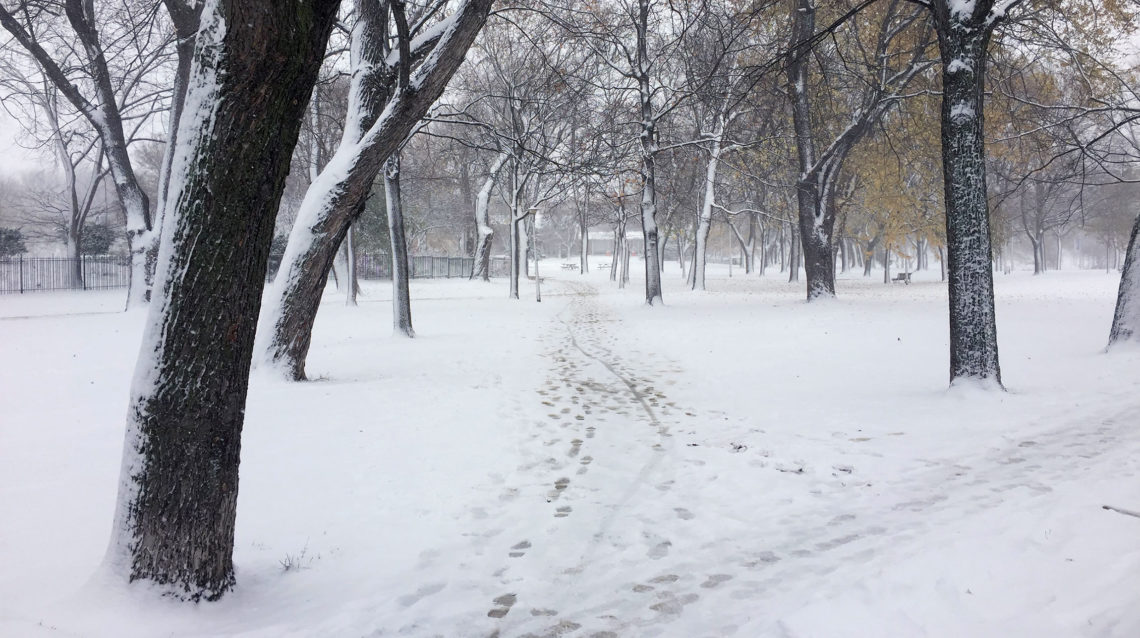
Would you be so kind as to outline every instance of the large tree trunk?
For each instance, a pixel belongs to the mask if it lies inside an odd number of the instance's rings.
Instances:
[[[965,15],[965,9],[955,11],[944,7],[935,11],[943,66],[943,99],[941,113],[942,154],[944,171],[949,285],[950,343],[950,379],[971,378],[1001,383],[995,318],[984,140],[984,83],[988,43],[993,24],[983,11],[977,20]]]
[[[414,338],[410,300],[410,271],[402,208],[400,185],[400,158],[398,150],[392,154],[387,161],[384,176],[386,205],[391,246],[393,298],[393,324],[395,333]]]
[[[234,585],[232,555],[237,497],[240,444],[254,336],[277,209],[306,102],[316,78],[339,3],[335,0],[301,0],[283,4],[266,0],[225,0],[206,4],[187,101],[191,106],[179,128],[180,147],[173,169],[172,204],[159,255],[158,303],[152,304],[132,389],[113,542],[107,558],[112,568],[123,571],[130,580],[151,580],[176,597],[193,600],[218,598]]]
[[[1140,338],[1140,238],[1140,216],[1138,216],[1133,226],[1124,262],[1113,321],[1110,332],[1109,346],[1124,341],[1134,341]]]
[[[791,43],[796,48],[788,63],[788,78],[791,88],[793,121],[800,173],[796,186],[799,226],[807,283],[806,293],[808,301],[821,297],[833,297],[835,293],[832,236],[835,221],[831,204],[834,188],[833,181],[837,170],[831,161],[820,164],[817,157],[812,128],[808,81],[809,51],[802,45],[814,35],[815,11],[813,0],[796,0],[793,9],[793,29]]]
[[[489,203],[498,175],[509,157],[509,153],[503,152],[496,159],[490,169],[488,176],[478,194],[475,204],[475,221],[478,235],[471,278],[486,281],[490,281],[490,268],[493,234],[490,218]]]
[[[259,351],[264,351],[269,364],[294,380],[305,380],[305,363],[311,340],[311,333],[330,266],[350,224],[363,212],[366,199],[387,157],[399,147],[443,91],[485,21],[493,0],[467,0],[448,17],[445,28],[429,29],[410,43],[410,60],[426,57],[421,65],[411,72],[405,84],[400,79],[400,55],[386,53],[388,17],[374,1],[358,0],[357,7],[358,22],[353,34],[353,72],[347,121],[340,145],[326,169],[307,191],[282,260],[281,274],[276,278],[262,322]]]

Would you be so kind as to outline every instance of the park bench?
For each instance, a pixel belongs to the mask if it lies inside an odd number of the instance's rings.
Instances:
[[[564,270],[576,271],[580,267],[575,263],[563,263],[560,267]]]
[[[895,283],[899,282],[903,282],[904,284],[909,285],[911,278],[911,273],[907,272],[903,272],[896,275],[892,280]]]

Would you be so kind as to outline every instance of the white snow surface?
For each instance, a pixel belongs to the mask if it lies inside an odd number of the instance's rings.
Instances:
[[[0,296],[0,398],[0,636],[706,636],[779,637],[1140,636],[1140,519],[1102,509],[1102,505],[1140,511],[1140,349],[1129,346],[1103,353],[1119,278],[1098,271],[997,276],[998,328],[1006,392],[947,386],[947,291],[934,272],[919,272],[910,286],[878,284],[878,277],[840,279],[836,301],[806,305],[801,285],[709,265],[709,293],[687,292],[673,262],[664,273],[666,306],[646,308],[635,260],[631,286],[618,292],[601,268],[582,276],[546,262],[543,303],[507,300],[505,281],[428,280],[412,282],[417,339],[392,338],[388,331],[389,286],[366,281],[359,308],[347,308],[331,286],[317,321],[308,368],[317,382],[290,383],[263,372],[252,380],[244,437],[235,553],[238,587],[217,603],[183,604],[98,569],[111,527],[131,373],[146,317],[121,311],[122,291]]]

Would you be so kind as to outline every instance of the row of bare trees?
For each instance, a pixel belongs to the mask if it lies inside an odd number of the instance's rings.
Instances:
[[[704,289],[712,227],[720,219],[753,270],[780,260],[794,281],[803,261],[808,302],[835,295],[835,271],[882,253],[886,280],[892,255],[911,250],[919,262],[936,249],[950,284],[950,377],[1001,386],[993,292],[995,210],[1017,210],[1032,243],[1082,214],[1086,188],[1131,180],[1137,156],[1135,79],[1095,43],[1134,28],[1135,12],[1107,2],[1094,15],[1075,7],[1016,0],[703,0],[524,1],[491,15],[492,0],[302,0],[282,5],[268,0],[117,0],[0,1],[5,101],[35,113],[42,139],[75,174],[83,161],[93,182],[109,177],[122,210],[133,267],[130,306],[155,297],[132,391],[112,564],[134,579],[156,581],[185,599],[215,599],[233,586],[232,552],[241,432],[249,374],[254,363],[303,381],[313,326],[330,273],[344,278],[350,304],[355,296],[352,250],[375,229],[369,215],[384,209],[383,234],[394,261],[395,330],[413,336],[407,265],[408,209],[457,208],[440,221],[477,260],[473,277],[488,279],[497,210],[506,221],[510,297],[517,297],[539,211],[565,211],[579,234],[583,272],[591,227],[614,228],[611,279],[628,283],[634,249],[626,227],[641,226],[646,304],[661,304],[664,254],[673,249],[693,289]],[[1111,339],[1131,339],[1140,329],[1140,269],[1133,226]],[[151,138],[165,143],[157,182],[148,196],[130,146]],[[262,300],[267,258],[278,227],[286,237],[281,270]],[[73,218],[82,227],[91,188],[71,180]],[[1051,86],[1042,79],[1062,67],[1073,70]]]

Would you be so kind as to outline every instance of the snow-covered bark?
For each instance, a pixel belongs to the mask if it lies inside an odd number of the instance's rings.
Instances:
[[[1140,215],[1134,223],[1124,262],[1115,311],[1109,339],[1109,347],[1119,342],[1140,340],[1140,238]]]
[[[325,169],[305,193],[283,257],[281,273],[274,282],[259,330],[259,351],[264,352],[267,363],[294,380],[305,380],[305,365],[313,325],[331,264],[351,222],[363,212],[365,201],[388,156],[400,146],[443,91],[485,21],[493,0],[465,0],[450,16],[411,39],[406,60],[399,49],[387,51],[389,41],[387,4],[358,0],[357,23],[352,34],[351,79],[347,120],[340,144]]]
[[[395,334],[410,337],[415,337],[412,321],[410,298],[410,271],[400,188],[400,160],[399,151],[395,151],[387,160],[384,173],[385,196],[391,249],[393,297],[393,326]]]
[[[964,3],[959,0],[934,0],[932,7],[942,60],[943,99],[941,111],[942,150],[945,190],[950,330],[950,379],[972,378],[1001,384],[995,316],[984,140],[984,88],[988,44],[995,25],[1004,16],[1008,1],[980,0]]]
[[[211,0],[204,8],[170,184],[171,205],[159,252],[155,303],[151,305],[131,391],[119,493],[107,567],[127,578],[154,582],[171,595],[189,600],[215,600],[235,585],[232,561],[241,436],[256,322],[261,301],[274,222],[306,100],[314,85],[337,10],[337,0],[303,0],[282,4],[269,0]]]
[[[490,222],[489,203],[499,173],[509,158],[509,153],[503,151],[496,158],[491,167],[488,175],[477,195],[475,203],[475,219],[477,234],[472,279],[480,278],[484,281],[490,281],[490,265],[493,235],[493,229]]]
[[[203,4],[200,0],[162,0],[176,35],[175,49],[177,62],[168,120],[168,136],[159,177],[158,199],[152,224],[155,229],[160,229],[169,201],[169,191],[173,158],[178,145],[177,135],[191,71],[197,33],[199,29]],[[154,241],[148,261],[153,262],[157,256],[158,241]],[[147,267],[153,272],[155,264],[151,263]]]

